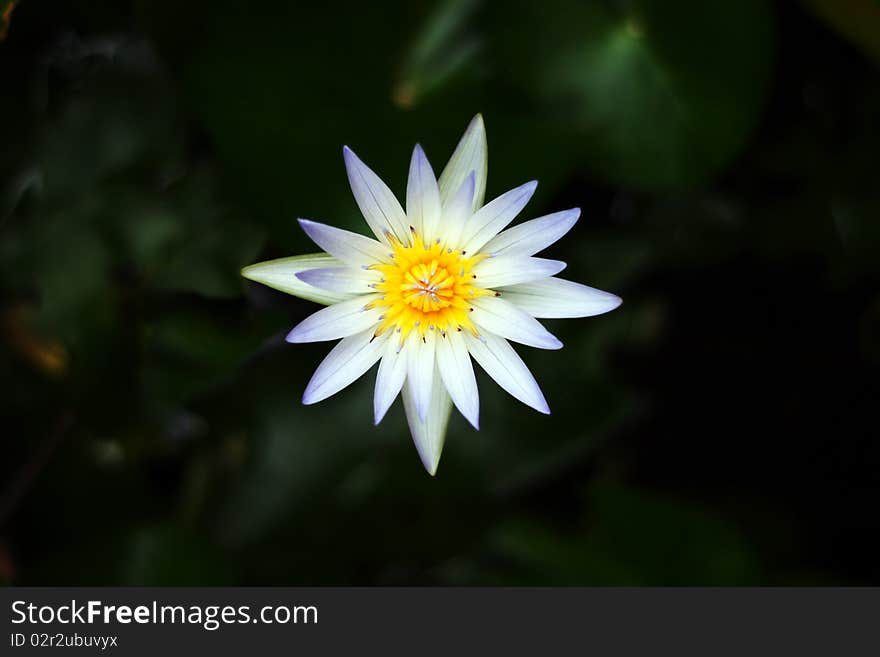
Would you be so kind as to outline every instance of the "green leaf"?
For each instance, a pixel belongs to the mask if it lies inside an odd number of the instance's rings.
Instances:
[[[709,511],[682,501],[632,489],[616,483],[600,482],[591,487],[587,500],[585,524],[574,531],[529,517],[520,517],[503,524],[491,535],[490,544],[495,552],[513,564],[512,571],[501,573],[502,581],[565,585],[730,585],[753,584],[760,582],[760,572],[750,547],[733,527]]]
[[[767,92],[772,45],[771,15],[765,0],[748,0],[720,5],[693,0],[672,3],[655,0],[636,0],[626,3],[570,3],[553,0],[549,4],[520,3],[504,10],[518,16],[515,31],[505,25],[498,39],[499,56],[516,75],[510,81],[528,98],[575,136],[570,148],[577,149],[581,160],[598,174],[614,182],[649,189],[665,189],[696,185],[720,171],[740,150],[755,124]],[[538,51],[521,47],[525,41],[544,44]]]

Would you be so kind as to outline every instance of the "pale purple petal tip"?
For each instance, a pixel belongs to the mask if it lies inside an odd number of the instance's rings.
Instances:
[[[318,270],[314,269],[310,269],[295,273],[295,276],[300,280],[308,284],[313,285],[315,280],[319,275],[315,274]]]
[[[290,331],[285,338],[285,341],[289,343],[299,343],[302,341],[298,338],[300,337],[299,325]]]

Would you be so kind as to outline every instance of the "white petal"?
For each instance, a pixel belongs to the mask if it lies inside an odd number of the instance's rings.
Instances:
[[[505,390],[514,397],[529,406],[542,413],[550,414],[549,407],[537,383],[525,364],[505,339],[489,334],[483,335],[483,341],[465,333],[468,348],[471,354],[484,370]]]
[[[366,221],[377,237],[383,242],[388,243],[385,231],[389,231],[402,240],[406,240],[408,233],[408,223],[402,207],[393,193],[377,174],[364,164],[351,149],[345,146],[343,151],[349,182],[356,201]]]
[[[415,227],[426,244],[433,241],[441,214],[441,206],[439,190],[434,173],[420,145],[415,146],[411,160],[407,188],[407,216],[411,225]]]
[[[440,195],[444,203],[459,190],[464,181],[471,172],[475,172],[475,189],[473,198],[472,211],[475,211],[482,206],[484,198],[487,178],[487,144],[485,128],[482,116],[478,113],[470,123],[440,177],[439,182]]]
[[[352,298],[353,294],[326,291],[315,287],[299,279],[297,275],[302,272],[317,268],[337,267],[344,265],[340,261],[325,253],[320,253],[282,258],[258,263],[245,267],[241,271],[241,275],[246,278],[292,295],[326,305],[336,303]]]
[[[472,216],[465,226],[463,237],[464,248],[467,252],[475,253],[508,225],[509,225],[530,200],[537,186],[537,181],[532,181],[505,193],[481,208]]]
[[[462,336],[456,331],[450,331],[443,337],[437,338],[436,355],[437,365],[442,381],[455,405],[462,414],[475,429],[479,429],[479,394],[470,356]]]
[[[421,419],[417,410],[412,386],[409,380],[404,384],[402,395],[408,424],[418,453],[425,468],[432,476],[436,473],[445,440],[445,436],[452,405],[450,398],[435,368],[430,405],[426,421]]]
[[[297,278],[310,285],[326,291],[350,294],[361,294],[370,293],[376,291],[370,286],[381,279],[381,274],[376,271],[342,266],[307,270],[296,274]]]
[[[379,308],[366,309],[365,304],[380,297],[375,295],[364,295],[326,307],[312,314],[291,330],[285,339],[290,343],[299,343],[327,341],[346,337],[365,330],[377,324],[383,311]]]
[[[573,227],[580,215],[580,208],[576,208],[551,214],[525,222],[502,232],[487,243],[483,248],[483,252],[495,254],[530,256],[541,251],[557,241]]]
[[[407,343],[404,350],[408,353],[408,362],[407,381],[412,391],[417,411],[421,420],[425,422],[430,407],[435,365],[435,348],[434,331],[429,331],[424,338],[424,342],[420,339]]]
[[[473,311],[470,316],[473,322],[490,332],[510,340],[533,347],[544,349],[559,349],[563,346],[561,342],[541,325],[534,317],[510,303],[501,298],[493,297],[483,297],[472,301]]]
[[[388,247],[368,237],[324,224],[304,219],[299,219],[299,224],[311,239],[323,249],[348,265],[359,267],[366,266],[379,262],[390,262],[390,251]]]
[[[571,318],[592,316],[611,311],[618,307],[622,301],[618,296],[574,282],[557,278],[549,278],[544,280],[509,286],[503,292],[505,300],[515,304],[533,316],[540,318]]]
[[[475,282],[483,288],[494,288],[528,282],[552,276],[563,270],[566,266],[565,262],[534,257],[501,255],[483,261],[476,265],[473,271],[476,276]]]
[[[407,354],[405,350],[401,351],[399,347],[399,342],[396,337],[390,337],[386,342],[386,346],[378,370],[374,393],[374,423],[378,425],[400,392],[407,374]]]
[[[387,335],[374,339],[372,328],[363,332],[343,339],[332,349],[318,367],[308,384],[303,396],[303,403],[307,405],[316,403],[329,397],[344,388],[364,374],[378,359],[381,355]]]
[[[468,219],[472,216],[472,208],[475,180],[474,172],[470,173],[465,179],[458,191],[444,204],[443,211],[442,224],[438,233],[450,248],[459,248],[461,235]]]

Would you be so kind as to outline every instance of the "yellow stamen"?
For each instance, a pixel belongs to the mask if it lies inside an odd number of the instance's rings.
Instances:
[[[414,330],[422,340],[430,330],[444,334],[448,331],[466,329],[477,337],[478,331],[467,315],[472,310],[471,299],[498,295],[494,291],[479,287],[472,269],[488,256],[481,254],[466,258],[464,252],[445,248],[440,241],[426,245],[416,230],[411,228],[411,245],[405,245],[392,236],[388,236],[393,249],[393,262],[389,264],[375,264],[369,268],[380,272],[383,278],[373,286],[383,296],[369,305],[384,309],[382,321],[376,331],[376,336],[392,329],[398,333],[401,346]]]

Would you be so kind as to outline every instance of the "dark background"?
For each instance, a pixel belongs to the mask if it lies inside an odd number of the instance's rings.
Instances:
[[[0,432],[0,580],[17,584],[880,584],[880,437],[877,430],[880,363],[880,4],[874,0],[625,1],[310,3],[217,0],[96,3],[0,0]],[[340,148],[348,143],[401,195],[411,146],[420,140],[438,172],[474,113],[483,112],[489,136],[489,198],[534,177],[542,182],[524,217],[580,205],[582,220],[548,255],[568,261],[566,277],[620,294],[625,304],[605,317],[547,322],[567,346],[561,353],[519,349],[544,389],[554,414],[540,417],[479,375],[483,429],[477,434],[454,414],[438,476],[429,478],[418,461],[398,403],[379,427],[372,427],[372,375],[318,406],[302,407],[299,396],[328,345],[286,345],[282,336],[316,306],[243,281],[238,268],[262,259],[315,251],[294,221],[298,215],[364,231],[346,180]]]

